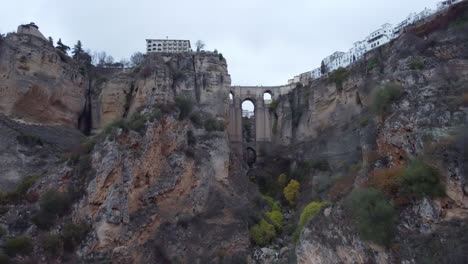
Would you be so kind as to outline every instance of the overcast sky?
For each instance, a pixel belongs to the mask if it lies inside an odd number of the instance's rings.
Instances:
[[[207,51],[216,49],[226,57],[233,85],[279,85],[287,83],[288,79],[300,73],[308,71],[319,66],[322,59],[337,50],[347,51],[355,41],[363,39],[370,33],[386,22],[394,24],[402,20],[411,12],[421,11],[426,7],[435,8],[437,0],[362,0],[358,1],[342,0],[328,0],[322,1],[308,0],[236,0],[232,1],[210,0],[187,1],[167,0],[134,0],[130,1],[116,0],[82,0],[78,1],[54,0],[4,0],[2,4],[2,13],[0,17],[0,33],[15,31],[18,25],[24,23],[35,22],[46,37],[52,36],[56,42],[60,37],[64,43],[71,46],[81,39],[85,49],[96,51],[105,51],[117,60],[128,58],[135,51],[145,52],[145,38],[159,38],[190,39],[193,47],[196,40],[204,40]]]

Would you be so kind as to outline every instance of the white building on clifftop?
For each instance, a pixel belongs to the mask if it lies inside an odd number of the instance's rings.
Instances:
[[[191,50],[190,40],[180,40],[160,39],[146,39],[147,45],[147,53],[155,52],[162,53],[179,53],[192,51]]]

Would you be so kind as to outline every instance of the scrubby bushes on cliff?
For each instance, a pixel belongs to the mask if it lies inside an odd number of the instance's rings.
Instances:
[[[420,70],[424,69],[425,65],[423,64],[425,63],[417,59],[415,59],[411,61],[408,66],[411,70]]]
[[[375,89],[375,90],[373,94],[373,106],[374,108],[377,113],[382,114],[387,113],[391,111],[391,104],[395,101],[402,95],[402,91],[401,87],[396,84],[392,83],[388,83]]]
[[[75,247],[79,245],[86,237],[91,228],[88,224],[84,223],[80,222],[82,223],[70,223],[66,224],[63,228],[62,234],[63,238],[63,245],[65,250],[71,252],[73,251]]]
[[[343,88],[343,84],[344,80],[348,77],[348,73],[346,69],[341,67],[329,74],[328,78],[328,82],[333,83],[335,83],[337,91],[341,91]]]
[[[418,198],[424,196],[428,196],[435,197],[444,195],[444,189],[440,182],[438,170],[434,167],[430,165],[419,159],[411,161],[408,166],[404,168],[402,176],[398,179],[398,183],[400,186],[402,194],[409,194],[414,197]]]
[[[5,198],[6,201],[11,202],[18,201],[24,199],[26,194],[32,185],[36,182],[39,177],[38,175],[33,175],[26,177],[16,188],[8,192]]]
[[[192,110],[192,103],[189,99],[182,97],[176,97],[175,100],[175,102],[180,112],[179,115],[179,119],[182,120],[189,116]]]
[[[72,204],[72,200],[69,194],[57,191],[52,189],[48,191],[41,197],[40,204],[40,211],[34,215],[32,219],[33,223],[37,225],[40,229],[48,229],[54,225],[56,217],[65,215],[69,210]]]
[[[44,239],[42,242],[43,242],[43,247],[47,253],[53,256],[57,256],[61,254],[63,247],[63,243],[62,238],[58,235],[48,234]]]
[[[18,236],[20,237],[13,238],[6,240],[3,246],[4,250],[5,253],[9,256],[13,257],[17,255],[29,255],[32,253],[33,249],[33,245],[30,238],[25,236]]]
[[[216,118],[209,118],[204,122],[204,126],[207,131],[224,131],[226,126],[224,122],[225,121],[214,119]]]
[[[391,204],[377,189],[371,188],[361,188],[353,191],[346,200],[346,205],[353,217],[353,222],[359,232],[361,238],[364,240],[372,241],[378,244],[386,246],[390,246],[395,232],[398,221],[398,217],[397,213]]]

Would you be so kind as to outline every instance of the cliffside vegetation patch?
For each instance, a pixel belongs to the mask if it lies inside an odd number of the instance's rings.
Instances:
[[[381,114],[385,114],[391,112],[391,104],[395,101],[402,95],[402,91],[401,87],[394,83],[389,83],[384,85],[383,85],[376,88],[373,94],[373,107],[377,113]]]
[[[390,246],[392,242],[398,221],[398,216],[396,211],[388,200],[377,189],[371,188],[361,188],[353,191],[346,200],[346,205],[353,217],[353,222],[359,232],[361,239],[371,241],[384,246]]]
[[[341,67],[329,74],[328,78],[328,82],[333,83],[335,83],[337,91],[342,91],[343,87],[343,83],[348,76],[349,74],[345,68]]]

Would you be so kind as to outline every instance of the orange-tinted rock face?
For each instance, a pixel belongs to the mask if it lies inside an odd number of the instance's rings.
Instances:
[[[78,127],[78,119],[84,108],[88,83],[88,78],[80,70],[79,66],[69,58],[62,60],[59,53],[46,41],[30,35],[12,34],[0,42],[0,112],[14,119],[20,119],[26,122],[50,125],[61,125],[72,127]]]

